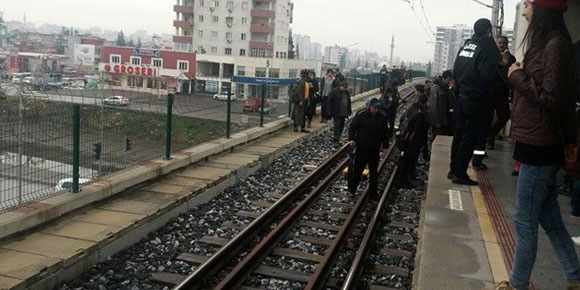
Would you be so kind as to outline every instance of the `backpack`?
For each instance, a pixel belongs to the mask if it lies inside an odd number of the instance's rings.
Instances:
[[[298,103],[300,100],[298,94],[298,86],[293,86],[291,89],[289,98],[291,103]]]

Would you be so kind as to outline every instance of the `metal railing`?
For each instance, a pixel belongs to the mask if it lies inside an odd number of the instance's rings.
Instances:
[[[34,84],[12,83],[5,80],[0,85],[0,213],[31,202],[45,199],[67,191],[77,192],[90,182],[159,158],[171,159],[171,154],[213,139],[230,136],[236,132],[290,116],[292,107],[288,97],[295,87],[272,88],[265,86],[256,86],[249,90],[259,102],[251,103],[248,95],[241,96],[231,87],[222,89],[220,95],[199,88],[198,84],[191,82],[192,88],[181,89],[182,93],[170,94],[167,90],[145,89],[145,83],[127,90],[102,82],[90,89],[40,87]],[[379,84],[373,76],[349,76],[348,80],[353,82],[353,95],[379,87]]]

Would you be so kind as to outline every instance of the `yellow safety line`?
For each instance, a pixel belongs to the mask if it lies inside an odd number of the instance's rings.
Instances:
[[[483,239],[485,247],[493,278],[496,284],[503,281],[509,281],[509,276],[507,267],[503,258],[502,251],[498,241],[498,236],[492,224],[490,215],[485,204],[483,195],[479,186],[472,186],[471,191]]]

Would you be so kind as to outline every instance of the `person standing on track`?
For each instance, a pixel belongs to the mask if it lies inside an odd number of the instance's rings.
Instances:
[[[305,121],[306,105],[310,97],[310,86],[308,82],[309,72],[308,70],[301,70],[301,78],[298,82],[296,92],[292,96],[293,108],[292,112],[293,126],[294,133],[299,131],[298,127],[300,127],[300,132],[309,133],[309,131],[305,129],[304,125]]]
[[[305,120],[307,128],[311,128],[312,119],[313,119],[316,113],[317,105],[319,101],[318,91],[319,93],[319,83],[316,78],[316,74],[310,70],[308,79],[309,87],[309,95],[310,97],[306,105],[306,116]]]
[[[428,152],[427,147],[429,125],[427,121],[427,104],[428,100],[424,85],[415,85],[417,100],[404,114],[399,123],[400,134],[398,136],[397,144],[402,153],[399,163],[399,168],[398,179],[400,184],[404,187],[409,187],[415,174],[416,165],[418,161],[419,155],[422,151],[425,160]]]
[[[385,93],[387,86],[388,77],[388,73],[387,66],[385,65],[383,65],[379,73],[380,75],[380,92],[381,94]]]
[[[355,149],[355,160],[352,174],[348,181],[348,187],[351,195],[356,194],[364,169],[368,165],[370,177],[369,184],[369,194],[371,199],[377,201],[379,198],[377,191],[378,181],[378,165],[380,156],[379,154],[382,145],[388,145],[383,142],[385,139],[384,135],[387,127],[387,120],[379,111],[380,102],[377,98],[373,98],[368,101],[366,110],[356,115],[353,119],[349,129],[349,144],[351,148]]]
[[[576,219],[580,219],[580,179],[572,180],[571,193],[571,217]],[[577,41],[574,47],[574,51],[576,63],[577,72],[576,83],[576,95],[577,109],[576,107],[577,124],[580,124],[580,41]],[[573,237],[573,240],[577,246],[580,246],[580,236],[576,237]],[[580,125],[577,133],[580,138]]]
[[[397,113],[398,108],[400,104],[401,98],[398,89],[398,82],[394,81],[391,85],[389,92],[386,96],[389,104],[386,114],[388,121],[388,133],[387,138],[391,138],[395,131],[395,124]]]
[[[454,107],[455,125],[452,147],[449,177],[453,183],[467,185],[479,185],[476,181],[471,180],[467,173],[467,169],[488,114],[490,103],[489,89],[497,76],[496,66],[501,62],[501,56],[494,41],[491,37],[492,26],[489,19],[479,19],[474,26],[475,33],[471,41],[461,48],[454,65],[454,72],[459,94]]]
[[[509,68],[508,76],[510,83],[515,89],[514,103],[512,107],[512,136],[515,141],[514,158],[522,163],[520,174],[518,178],[515,223],[517,238],[514,261],[510,276],[510,282],[503,282],[499,289],[528,289],[530,277],[534,266],[538,248],[538,226],[541,225],[549,238],[569,285],[567,289],[580,290],[580,266],[573,242],[563,222],[557,198],[556,176],[564,161],[564,148],[568,145],[576,143],[576,129],[573,92],[576,72],[571,37],[564,21],[563,13],[567,10],[567,0],[526,0],[523,15],[529,23],[523,42],[527,51],[523,63],[515,63]]]
[[[450,82],[452,79],[453,74],[451,70],[448,70],[443,72],[441,77],[434,81],[429,98],[429,110],[428,112],[430,124],[432,128],[432,137],[434,140],[437,135],[452,135],[451,125],[452,121],[450,117],[451,113],[450,112],[453,107],[453,100],[450,89]]]
[[[329,112],[333,119],[334,123],[334,133],[333,142],[338,143],[344,129],[346,119],[352,114],[351,101],[351,97],[350,92],[348,89],[348,84],[345,80],[339,87],[334,89],[330,94],[327,101],[328,105]]]
[[[334,73],[332,69],[328,69],[326,74],[322,80],[320,85],[321,105],[321,123],[325,123],[331,118],[329,110],[328,102],[328,98],[331,93],[333,89],[332,87],[334,79]]]

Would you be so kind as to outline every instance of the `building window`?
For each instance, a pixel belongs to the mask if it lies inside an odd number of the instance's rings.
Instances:
[[[226,24],[233,25],[233,17],[226,17]]]
[[[198,22],[201,22],[199,23],[204,22],[204,16],[202,15],[198,15]]]
[[[298,70],[296,69],[289,69],[289,78],[297,78],[298,76]]]
[[[266,68],[256,68],[255,72],[255,76],[258,77],[266,77]]]
[[[136,57],[132,56],[131,55],[130,60],[131,65],[132,65],[136,66],[141,65],[141,57]]]
[[[199,30],[198,32],[198,36],[199,38],[203,38],[203,30]]]
[[[266,57],[266,51],[265,49],[251,48],[250,51],[250,55],[248,56],[255,57]]]
[[[247,35],[245,34],[247,33],[241,33],[241,40],[246,40]]]
[[[152,58],[152,62],[151,63],[152,67],[154,67],[161,68],[163,65],[163,60],[159,58]]]
[[[219,1],[213,1],[213,6],[211,7],[219,7]]]
[[[242,9],[247,10],[248,8],[248,2],[244,1],[243,3],[242,1]]]
[[[198,53],[202,53],[201,54],[205,53],[205,48],[204,50],[203,46],[198,46]]]
[[[211,38],[213,39],[217,39],[218,37],[218,32],[216,31],[212,31],[211,34]]]
[[[199,5],[202,7],[204,7],[204,0],[199,0]]]
[[[276,58],[280,58],[279,53],[280,52],[276,52]]]
[[[242,17],[241,20],[241,24],[247,24],[247,18],[246,17]]]
[[[226,8],[231,9],[235,8],[234,7],[234,1],[227,1],[226,6]]]
[[[240,49],[240,56],[245,56],[246,54],[246,50],[244,49]]]
[[[232,49],[230,48],[225,48],[225,55],[232,55]]]
[[[226,40],[231,40],[232,38],[232,33],[230,32],[226,32]]]
[[[269,73],[269,77],[272,78],[279,78],[280,76],[280,69],[276,68],[270,68]]]
[[[178,70],[183,71],[189,71],[189,61],[178,60],[177,62],[177,66]]]
[[[245,66],[238,66],[237,75],[241,76],[245,76]]]
[[[213,16],[213,22],[217,23],[218,21],[219,23],[219,17],[217,16]]]
[[[213,54],[217,53],[217,47],[212,47],[211,49],[211,53],[215,53]]]
[[[110,63],[116,64],[120,64],[121,62],[121,55],[115,54],[111,54],[110,57]]]

